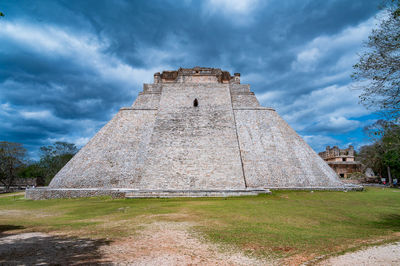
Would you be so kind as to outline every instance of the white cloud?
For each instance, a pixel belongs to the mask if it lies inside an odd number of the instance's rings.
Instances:
[[[241,83],[245,84],[248,83],[260,83],[264,82],[266,77],[262,74],[264,73],[256,73],[252,72],[254,73],[247,73],[241,76]]]
[[[372,29],[376,23],[376,18],[372,18],[355,26],[346,28],[337,34],[327,36],[327,35],[318,36],[295,52],[297,56],[295,61],[292,64],[292,69],[301,72],[310,72],[315,70],[320,62],[327,58],[330,58],[339,56],[336,64],[331,67],[331,71],[338,71],[349,70],[356,61],[357,59],[357,53],[361,48],[363,41],[367,39]]]
[[[227,12],[235,14],[247,14],[253,11],[257,6],[259,2],[259,0],[208,0],[207,3],[208,7],[212,9],[213,12]]]
[[[41,110],[43,111],[20,111],[21,116],[26,119],[29,119],[40,120],[54,118],[50,111],[46,110]]]
[[[341,86],[333,85],[313,91],[311,93],[303,95],[298,98],[292,103],[276,107],[277,109],[289,123],[297,130],[303,130],[336,133],[342,133],[351,131],[362,125],[360,122],[354,119],[371,113],[358,103],[358,96],[360,92],[349,88],[349,86]]]
[[[130,97],[132,101],[144,82],[152,82],[154,73],[160,71],[159,66],[148,68],[135,68],[124,62],[113,54],[106,53],[110,43],[106,38],[100,38],[89,33],[81,34],[83,33],[72,32],[67,29],[45,24],[36,25],[18,21],[11,22],[3,21],[0,28],[0,36],[2,36],[2,43],[6,45],[0,45],[0,52],[7,54],[13,53],[17,53],[21,50],[28,54],[30,53],[50,61],[51,64],[57,64],[57,60],[85,70],[80,78],[84,79],[83,75],[87,75],[93,72],[94,78],[106,86],[110,84],[124,92],[126,97]],[[48,109],[37,110],[37,106],[30,108],[11,110],[11,106],[7,103],[1,103],[0,114],[14,112],[14,117],[18,114],[21,118],[32,120],[45,120],[69,123],[71,121],[57,117]],[[82,110],[89,108],[93,110],[103,101],[98,98],[84,98],[73,103]],[[16,88],[32,91],[35,88],[26,88],[25,84],[20,83],[12,78],[9,78],[0,85],[10,93]],[[68,94],[67,88],[62,84],[48,80],[47,85],[53,89],[52,94],[60,93],[65,95]],[[84,137],[94,133],[91,131],[89,132],[84,132]],[[46,95],[36,95],[40,98],[47,97]],[[93,128],[99,129],[98,122]],[[87,128],[87,124],[82,124],[82,128]],[[2,98],[2,93],[0,93],[0,100],[6,101]],[[154,51],[144,51],[150,54]],[[90,96],[97,95],[93,92]],[[67,76],[71,73],[65,73]],[[9,49],[13,47],[16,49]]]
[[[283,91],[271,90],[261,94],[257,94],[256,96],[260,103],[276,103],[281,100],[284,96],[284,92]]]
[[[48,143],[62,142],[66,142],[75,144],[78,148],[80,148],[87,144],[88,141],[89,143],[90,138],[88,137],[80,137],[62,136],[64,137],[54,138],[49,138],[45,141]]]
[[[208,0],[204,1],[203,10],[203,15],[212,15],[216,14],[219,15],[223,15],[237,25],[247,25],[253,22],[253,18],[251,16],[252,13],[257,10],[261,4],[259,0]]]
[[[304,135],[303,138],[317,153],[325,150],[326,146],[331,145],[329,146],[333,146],[335,145],[340,146],[341,142],[338,140],[334,138],[328,136],[322,135]]]
[[[312,48],[301,51],[297,56],[297,60],[292,64],[292,68],[293,68],[299,71],[304,72],[314,71],[316,66],[316,62],[317,62],[321,55],[320,49],[316,47],[312,47]]]
[[[128,101],[132,101],[144,82],[153,82],[153,74],[164,68],[163,59],[168,56],[167,51],[176,43],[171,39],[164,50],[144,49],[140,51],[141,56],[159,60],[152,63],[152,67],[146,67],[138,68],[131,66],[115,55],[107,51],[111,42],[107,38],[95,36],[90,33],[80,33],[71,31],[67,28],[63,28],[51,25],[41,24],[29,24],[22,21],[2,21],[0,31],[2,42],[0,46],[0,54],[9,55],[23,53],[29,55],[37,56],[42,64],[56,65],[67,62],[67,69],[82,70],[82,73],[68,72],[64,75],[78,75],[74,78],[82,80],[87,79],[88,88],[85,96],[82,88],[82,96],[73,102],[73,106],[83,112],[99,109],[99,106],[109,99],[102,99],[104,92],[91,91],[90,86],[93,82],[103,84],[105,90],[119,89],[115,93],[125,94]],[[31,133],[37,135],[39,131],[46,138],[40,139],[41,143],[52,143],[56,141],[63,141],[74,143],[79,147],[85,145],[94,134],[104,125],[106,121],[99,121],[95,118],[85,119],[68,119],[58,116],[56,110],[58,106],[40,105],[36,102],[47,101],[53,97],[68,97],[68,93],[79,93],[79,88],[73,92],[69,92],[68,84],[61,83],[57,80],[47,80],[41,84],[25,84],[12,76],[0,84],[4,90],[0,90],[0,121],[4,130],[15,131],[17,121],[30,120],[27,125],[22,124],[17,130],[23,130],[27,136]],[[11,96],[25,92],[34,98],[31,105],[22,107],[7,103],[6,95]],[[22,73],[27,78],[36,78],[32,73]],[[39,93],[41,86],[45,87],[44,91],[49,93]],[[164,58],[159,55],[164,54]],[[107,114],[106,119],[110,118]],[[112,95],[113,92],[106,95]],[[34,154],[32,156],[37,159]]]
[[[169,65],[164,62],[173,61],[178,61],[183,63],[189,58],[193,56],[192,54],[188,54],[187,50],[182,47],[182,43],[186,43],[190,42],[183,37],[184,36],[179,36],[171,32],[169,35],[165,37],[162,47],[153,47],[146,44],[138,43],[136,46],[137,54],[139,54],[144,58],[146,58],[146,61],[151,63],[152,66],[157,66],[151,69],[152,75],[157,72],[164,70],[172,70],[170,65]]]
[[[67,135],[63,134],[53,134],[43,141],[46,143],[53,143],[59,141],[73,143],[79,148],[83,147],[98,131],[104,125],[106,121],[96,121],[87,119],[79,120],[75,120],[67,119],[62,121],[60,119],[57,123],[63,122],[66,126],[74,126],[75,130]]]
[[[356,120],[349,119],[343,116],[339,116],[337,117],[333,116],[329,116],[324,119],[317,122],[314,126],[315,130],[322,131],[334,132],[338,133],[338,132],[342,133],[352,131],[359,127],[361,124],[361,122]]]
[[[0,104],[0,111],[3,112],[8,112],[13,111],[13,110],[10,105],[9,103],[3,103],[5,104]]]
[[[138,68],[134,68],[113,55],[106,52],[110,44],[109,40],[105,38],[100,38],[88,33],[83,34],[69,31],[66,29],[50,25],[34,25],[21,22],[4,22],[0,28],[0,36],[9,43],[19,46],[23,46],[23,49],[56,60],[62,58],[66,59],[71,63],[93,71],[105,82],[118,83],[125,86],[133,84],[141,84],[144,82],[150,82],[154,73],[153,70]]]
[[[319,142],[331,145],[336,143],[332,140],[326,139],[320,134],[343,134],[364,126],[364,122],[359,121],[359,118],[372,113],[359,103],[360,90],[354,90],[349,76],[353,70],[352,66],[358,61],[357,53],[362,49],[362,44],[367,38],[377,21],[375,17],[352,27],[347,28],[336,34],[318,36],[303,46],[295,49],[296,59],[291,65],[293,72],[316,74],[307,86],[319,88],[302,95],[293,101],[288,103],[284,93],[280,96],[279,92],[262,94],[261,100],[276,103],[276,108],[296,131],[315,132],[316,136],[308,136],[308,142],[312,143],[313,148],[317,146]]]

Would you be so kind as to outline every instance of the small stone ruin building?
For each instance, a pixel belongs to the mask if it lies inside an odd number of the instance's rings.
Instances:
[[[318,153],[338,175],[343,178],[347,178],[353,173],[360,173],[362,170],[362,163],[355,161],[354,147],[350,145],[347,149],[340,149],[336,146],[333,147],[327,146],[325,151]]]
[[[268,193],[270,189],[286,189],[337,190],[360,189],[359,187],[349,187],[341,182],[335,173],[291,127],[282,119],[274,109],[261,106],[248,84],[241,84],[239,73],[232,74],[217,68],[196,67],[155,73],[153,83],[144,85],[132,106],[122,108],[59,172],[50,183],[49,187],[26,190],[26,197],[32,199],[110,195],[114,197],[173,197],[188,196],[192,197],[254,195],[261,193]]]

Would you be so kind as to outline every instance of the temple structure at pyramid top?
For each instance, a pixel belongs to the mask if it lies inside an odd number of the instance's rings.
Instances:
[[[248,84],[240,84],[240,74],[236,73],[232,76],[229,72],[214,68],[193,67],[154,74],[154,83],[145,84],[131,107],[123,107],[68,163],[54,178],[48,187],[27,190],[26,198],[36,199],[106,195],[117,197],[154,197],[254,195],[260,193],[268,193],[270,189],[307,189],[338,190],[361,189],[361,187],[349,186],[342,183],[336,174],[272,108],[262,107]]]
[[[187,69],[181,68],[176,71],[163,71],[161,74],[158,72],[154,74],[154,84],[165,83],[222,83],[227,84],[231,83],[240,84],[240,74],[236,73],[232,77],[228,71],[222,71],[221,69],[213,68],[196,67]]]

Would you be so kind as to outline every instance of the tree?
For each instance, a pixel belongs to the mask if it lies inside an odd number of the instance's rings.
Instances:
[[[359,62],[353,66],[354,70],[352,77],[364,90],[360,96],[360,102],[368,108],[376,108],[381,111],[390,118],[396,120],[400,119],[400,0],[392,0],[385,6],[387,7],[381,20],[378,28],[374,29],[370,35],[365,45],[367,50],[360,55]]]
[[[29,163],[28,163],[24,166],[20,168],[17,174],[19,178],[31,178],[36,179],[36,185],[41,186],[45,185],[45,181],[44,179],[45,173],[45,169],[42,168],[38,162],[31,162]]]
[[[45,180],[45,184],[49,184],[52,179],[58,172],[75,154],[78,150],[75,144],[64,142],[55,142],[53,145],[40,147],[42,155],[39,164],[41,169],[43,169],[43,173]]]
[[[381,177],[386,176],[386,172],[384,163],[383,162],[383,148],[381,144],[382,143],[376,142],[370,145],[365,145],[360,148],[357,158],[357,161],[359,161],[364,165],[371,168],[374,172],[377,175]]]
[[[0,10],[0,17],[4,17],[4,12],[3,14]]]
[[[373,144],[361,147],[358,158],[363,164],[372,168],[374,172],[379,174],[381,177],[386,176],[389,178],[389,183],[392,185],[391,175],[399,177],[400,173],[400,125],[394,123],[389,121],[379,120],[372,125],[365,128],[366,133],[374,142]]]
[[[2,141],[0,144],[0,183],[5,186],[6,191],[9,191],[11,185],[13,185],[14,180],[17,176],[18,169],[24,165],[24,159],[26,154],[26,150],[22,144]]]

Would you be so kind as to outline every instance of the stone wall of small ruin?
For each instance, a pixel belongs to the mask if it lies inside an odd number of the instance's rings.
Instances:
[[[320,157],[324,159],[326,161],[354,161],[354,147],[350,145],[347,149],[341,149],[337,146],[333,146],[331,149],[330,146],[327,146],[325,151],[319,153]]]

